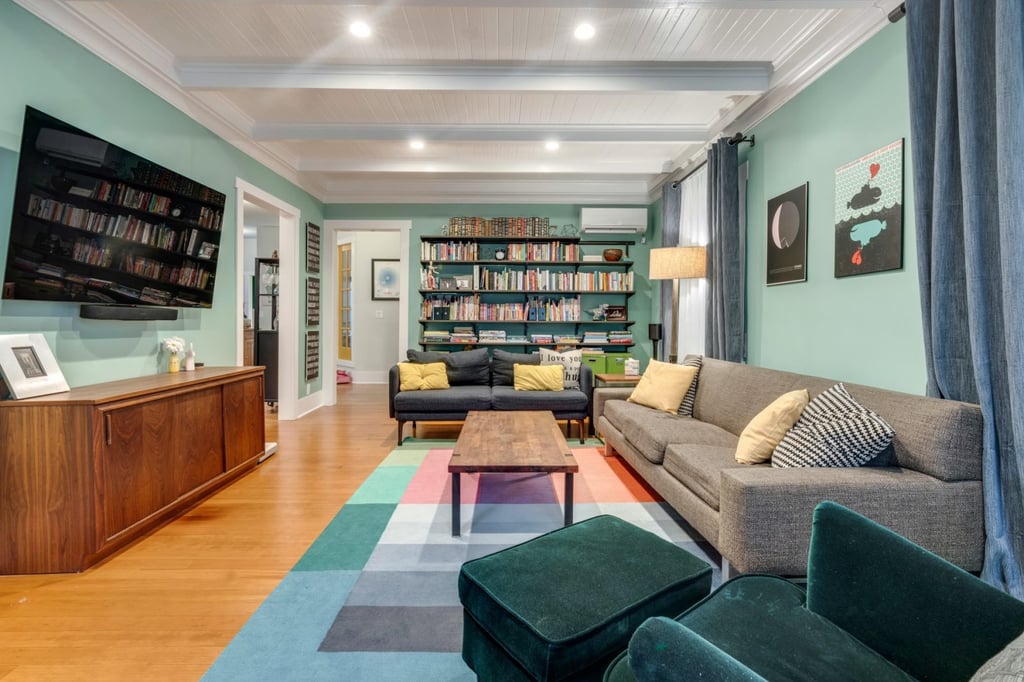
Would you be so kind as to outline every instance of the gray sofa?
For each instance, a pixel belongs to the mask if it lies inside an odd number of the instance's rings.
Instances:
[[[590,416],[593,391],[593,376],[590,367],[584,364],[580,368],[579,389],[566,389],[559,391],[515,391],[513,384],[513,368],[515,363],[540,364],[539,356],[531,354],[517,354],[495,349],[493,360],[486,348],[450,353],[408,351],[409,360],[416,362],[445,362],[450,387],[446,389],[417,391],[400,391],[399,369],[397,364],[389,370],[389,415],[398,421],[398,445],[402,445],[404,423],[426,421],[463,421],[470,411],[504,410],[511,411],[541,410],[552,412],[556,420],[566,420],[567,435],[572,421],[578,423],[580,444],[586,438],[585,423]]]
[[[831,380],[705,358],[699,373],[692,418],[665,413],[626,401],[632,388],[598,388],[594,394],[594,418],[609,455],[619,454],[698,532],[722,554],[725,572],[766,573],[805,576],[813,508],[822,500],[831,500],[856,510],[970,572],[981,570],[984,540],[982,488],[982,418],[979,406],[846,383],[851,396],[886,420],[896,432],[889,454],[891,466],[869,466],[854,468],[774,468],[769,464],[745,465],[733,458],[740,433],[752,418],[784,392],[806,388],[812,397],[837,382]]]

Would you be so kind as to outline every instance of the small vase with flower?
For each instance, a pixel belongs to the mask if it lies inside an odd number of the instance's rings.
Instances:
[[[184,351],[185,343],[183,339],[179,337],[168,337],[163,340],[161,345],[163,350],[168,353],[168,373],[175,373],[180,371],[180,354]]]

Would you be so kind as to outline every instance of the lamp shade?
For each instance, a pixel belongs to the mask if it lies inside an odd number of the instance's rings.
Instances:
[[[702,278],[706,276],[706,248],[702,246],[688,246],[684,247],[671,247],[650,249],[650,280]]]

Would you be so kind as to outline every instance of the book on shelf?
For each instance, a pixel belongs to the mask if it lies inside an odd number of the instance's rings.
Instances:
[[[217,249],[217,245],[210,242],[205,242],[204,240],[200,247],[197,254],[197,258],[208,260],[213,257]]]

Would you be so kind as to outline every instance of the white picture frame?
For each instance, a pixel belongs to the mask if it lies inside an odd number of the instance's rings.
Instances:
[[[0,336],[0,379],[6,385],[6,389],[15,400],[68,391],[70,389],[49,347],[43,334],[8,334]],[[0,388],[0,396],[5,391]]]

